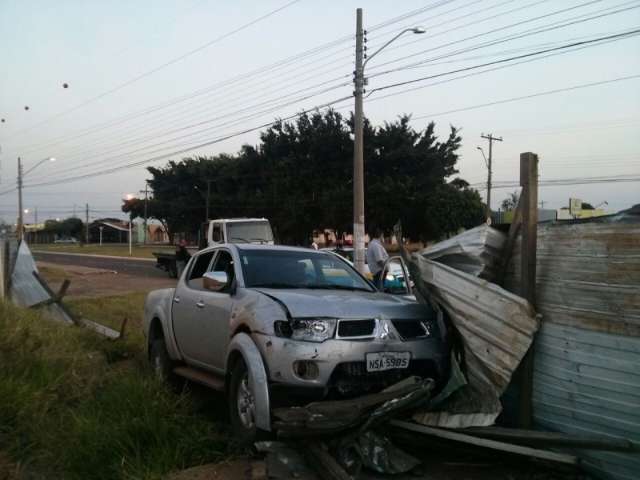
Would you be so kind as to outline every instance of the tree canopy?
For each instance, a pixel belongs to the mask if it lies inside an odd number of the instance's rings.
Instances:
[[[352,231],[353,188],[352,184],[353,160],[352,120],[332,110],[301,115],[295,122],[279,122],[262,132],[258,146],[245,145],[237,154],[186,158],[179,162],[171,161],[164,168],[148,167],[153,178],[148,182],[153,194],[147,205],[148,216],[162,221],[171,236],[177,232],[196,232],[205,218],[207,191],[209,185],[209,218],[263,216],[270,219],[277,237],[282,243],[305,244],[314,229],[331,228],[339,233]],[[456,128],[451,127],[447,138],[442,142],[434,135],[435,125],[431,122],[422,132],[411,128],[409,116],[402,116],[377,128],[365,121],[364,141],[365,175],[365,206],[367,222],[373,222],[388,232],[401,219],[406,235],[414,239],[438,239],[459,229],[472,227],[483,221],[483,207],[479,194],[462,179],[455,177],[461,139]],[[143,217],[144,201],[135,199],[125,202],[122,209],[135,217]]]

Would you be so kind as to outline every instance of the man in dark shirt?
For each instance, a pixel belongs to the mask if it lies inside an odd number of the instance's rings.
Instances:
[[[180,277],[186,265],[191,257],[189,253],[186,248],[186,241],[181,239],[179,243],[176,247],[176,261],[177,273],[178,277]]]

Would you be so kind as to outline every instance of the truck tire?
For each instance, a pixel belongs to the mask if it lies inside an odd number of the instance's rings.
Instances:
[[[231,375],[228,393],[229,414],[230,420],[236,443],[242,447],[247,447],[257,440],[259,433],[260,433],[256,426],[255,415],[255,399],[254,394],[251,390],[248,371],[243,359],[239,359],[234,365]]]
[[[166,383],[173,387],[177,387],[178,383],[178,377],[173,373],[173,369],[175,366],[175,362],[169,357],[164,338],[156,338],[151,342],[149,352],[149,359],[151,367],[155,376],[164,383]]]

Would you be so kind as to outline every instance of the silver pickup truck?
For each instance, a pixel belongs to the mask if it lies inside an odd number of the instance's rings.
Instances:
[[[251,441],[259,430],[271,430],[271,408],[275,405],[293,404],[327,398],[347,398],[378,391],[410,375],[434,378],[439,383],[448,375],[449,350],[445,325],[438,313],[427,306],[400,296],[380,292],[341,257],[327,252],[293,247],[245,244],[227,244],[203,249],[192,257],[176,287],[150,292],[145,302],[144,327],[150,362],[159,378],[170,380],[183,377],[227,393],[231,423],[241,441]]]

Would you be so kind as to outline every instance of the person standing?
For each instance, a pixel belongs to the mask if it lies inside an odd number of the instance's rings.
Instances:
[[[378,227],[371,227],[369,232],[370,240],[366,253],[366,260],[370,271],[373,276],[373,281],[376,287],[377,288],[381,287],[380,279],[383,271],[384,265],[389,256],[383,245],[383,231]]]
[[[176,250],[176,257],[177,277],[180,277],[188,262],[191,257],[189,253],[186,248],[186,242],[183,238],[178,244]]]

